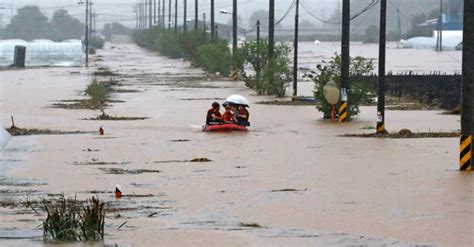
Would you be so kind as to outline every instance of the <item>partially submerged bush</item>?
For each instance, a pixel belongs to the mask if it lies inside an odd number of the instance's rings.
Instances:
[[[136,31],[133,36],[135,41],[139,46],[159,51],[163,55],[173,58],[183,58],[189,60],[195,65],[201,67],[205,70],[212,73],[218,72],[225,75],[229,75],[232,59],[226,40],[219,39],[212,43],[208,43],[207,36],[201,30],[186,32],[176,32],[173,30],[156,29],[148,30]]]
[[[259,94],[264,94],[275,95],[279,97],[285,96],[286,89],[291,81],[292,70],[290,68],[290,62],[288,55],[292,49],[287,44],[283,43],[276,43],[274,51],[273,57],[270,61],[267,54],[268,46],[268,42],[265,40],[260,40],[259,42],[255,41],[247,42],[239,49],[239,62],[238,62],[241,75],[248,87],[254,89]],[[250,69],[252,73],[247,73]]]
[[[104,238],[105,204],[93,197],[84,204],[76,199],[67,199],[62,196],[58,200],[52,201],[43,200],[43,207],[47,213],[47,217],[43,222],[43,235],[45,239],[50,239],[66,241],[98,240]]]
[[[105,40],[99,37],[90,37],[89,40],[89,48],[98,49],[103,49],[105,42]]]
[[[366,82],[361,80],[359,76],[369,73],[375,68],[372,60],[369,60],[361,57],[350,58],[349,86],[347,91],[348,97],[348,103],[349,107],[348,112],[348,118],[358,115],[360,112],[359,105],[364,104],[372,104],[375,96],[375,89],[372,84]],[[316,99],[318,110],[324,113],[324,118],[331,118],[331,111],[332,107],[325,99],[323,91],[323,87],[331,80],[335,81],[340,88],[341,74],[341,56],[337,54],[329,61],[323,61],[323,64],[318,64],[317,67],[318,72],[311,76],[315,84],[314,89],[314,94]],[[335,108],[338,109],[339,105]]]
[[[196,65],[200,67],[209,72],[214,73],[218,72],[223,75],[227,76],[229,74],[232,62],[232,56],[226,41],[221,40],[214,43],[210,43],[199,46],[197,50],[197,54]]]
[[[91,101],[95,104],[100,104],[105,102],[106,100],[106,90],[105,86],[96,79],[94,78],[92,82],[88,85],[86,89],[86,93],[91,97]]]

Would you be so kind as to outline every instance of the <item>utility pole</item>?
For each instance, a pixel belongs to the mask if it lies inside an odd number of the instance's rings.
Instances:
[[[85,43],[86,61],[86,68],[88,68],[89,49],[89,26],[88,22],[89,10],[89,0],[86,0],[86,7],[85,32]]]
[[[97,31],[97,25],[96,27],[97,21],[97,15],[95,11],[94,12],[93,17],[94,17],[93,21],[93,25],[94,29],[93,29],[96,33]]]
[[[187,0],[184,0],[184,4],[183,9],[184,9],[183,20],[183,31],[186,32],[187,30]]]
[[[233,81],[237,80],[237,42],[238,36],[237,11],[237,0],[233,0],[232,22],[233,29],[232,46],[232,54],[233,60],[231,76]]]
[[[165,23],[165,19],[166,21],[165,16],[166,4],[166,0],[163,0],[162,3],[163,7],[162,8],[162,18],[161,25],[162,23],[162,27],[164,30],[166,26]]]
[[[204,37],[205,41],[207,39],[206,36],[206,14],[204,11],[203,16],[203,27]]]
[[[214,0],[210,0],[210,5],[211,3],[210,9],[211,7],[210,13],[211,17],[210,15],[211,36],[211,40],[214,40],[215,38],[215,18],[215,14],[214,9],[215,7]]]
[[[156,0],[153,0],[153,19],[152,17],[153,21],[153,27],[156,23],[156,15],[157,17],[156,13],[157,9],[157,4]]]
[[[275,4],[275,0],[269,0],[269,13],[268,32],[268,55],[269,59],[273,58],[274,42],[274,22]]]
[[[139,6],[138,2],[135,6],[136,20],[136,29],[139,29]]]
[[[148,18],[149,26],[150,30],[153,26],[153,4],[152,0],[149,0],[149,14]]]
[[[397,21],[398,35],[397,48],[401,48],[400,46],[400,42],[402,38],[401,23],[401,18],[400,14],[401,4],[400,0],[398,0],[397,19],[398,17]]]
[[[464,0],[464,19],[463,44],[462,63],[461,112],[461,131],[460,154],[460,171],[472,171],[474,166],[473,155],[474,155],[472,141],[474,133],[474,70],[473,72],[474,64],[474,1],[470,0]]]
[[[257,44],[259,44],[260,40],[260,20],[257,20],[256,27],[256,36]]]
[[[298,44],[299,14],[299,0],[296,0],[295,20],[295,24],[294,43],[294,54],[293,73],[293,100],[295,100],[297,96],[297,92],[298,68]]]
[[[179,31],[178,30],[178,24],[177,26],[178,18],[178,0],[175,0],[175,16],[174,23],[175,21],[174,26],[175,32]]]
[[[350,53],[350,18],[350,0],[343,0],[342,15],[342,29],[341,60],[341,102],[339,108],[339,122],[346,122],[348,117],[348,98],[347,91],[349,79]]]
[[[148,25],[147,21],[148,19],[148,5],[147,1],[149,0],[144,0],[144,24],[143,28],[146,29]]]
[[[439,48],[438,51],[442,52],[443,48],[442,47],[442,41],[443,23],[443,0],[440,0],[440,8],[439,19],[438,40],[438,44]]]
[[[169,0],[168,9],[168,29],[171,29],[172,8],[171,9],[172,4],[172,0]]]
[[[193,31],[197,31],[198,27],[198,0],[195,0],[195,23],[194,28],[195,30]]]
[[[156,19],[155,24],[157,24],[158,27],[160,27],[161,15],[161,0],[158,0],[157,9],[157,21]]]
[[[92,26],[93,28],[92,23],[92,12],[93,14],[92,8],[92,4],[93,4],[91,0],[89,3],[89,38],[92,37],[93,30]]]
[[[388,131],[385,130],[385,73],[386,48],[386,26],[387,4],[387,0],[380,0],[380,20],[379,43],[379,54],[378,77],[378,90],[377,113],[378,118],[376,125],[376,132],[380,134],[384,134]]]

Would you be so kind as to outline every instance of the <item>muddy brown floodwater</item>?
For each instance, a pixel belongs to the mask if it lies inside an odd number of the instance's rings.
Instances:
[[[381,245],[410,246],[418,244],[441,246],[473,246],[474,179],[472,173],[458,172],[458,138],[386,139],[340,137],[344,134],[371,132],[363,127],[375,124],[376,107],[362,107],[361,116],[348,124],[340,125],[321,120],[321,114],[312,106],[288,106],[253,104],[250,109],[252,125],[248,133],[202,133],[200,127],[204,121],[206,111],[214,99],[221,99],[235,93],[244,95],[254,102],[275,100],[271,97],[257,96],[241,83],[208,76],[185,61],[169,59],[131,45],[110,45],[93,57],[91,68],[42,68],[17,71],[1,71],[1,119],[3,127],[10,127],[10,115],[14,115],[16,125],[25,128],[52,129],[60,131],[82,131],[87,133],[74,135],[39,135],[14,137],[1,155],[0,176],[0,246],[43,245],[41,229],[36,228],[46,216],[38,206],[39,215],[20,203],[54,197],[60,194],[81,199],[97,195],[111,207],[106,219],[104,244],[130,246],[269,246],[314,246]],[[112,103],[105,111],[112,116],[142,116],[148,119],[133,121],[86,121],[101,114],[98,110],[53,108],[54,101],[85,99],[82,93],[98,66],[105,66],[115,73],[124,91],[112,94],[117,103]],[[443,115],[438,111],[386,111],[387,129],[396,131],[406,127],[416,132],[459,130],[459,116]],[[124,197],[116,200],[113,194],[116,183],[122,186]],[[89,132],[98,130],[101,125],[105,131],[104,137]],[[197,158],[207,158],[206,162],[187,162]]]

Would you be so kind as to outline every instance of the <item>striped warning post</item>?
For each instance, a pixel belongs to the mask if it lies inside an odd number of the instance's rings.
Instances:
[[[463,171],[471,171],[473,163],[472,158],[472,135],[463,135],[461,136],[460,147],[460,170]]]
[[[237,70],[234,66],[232,69],[231,76],[232,80],[235,81],[237,80]]]
[[[342,123],[347,121],[348,113],[348,106],[347,102],[343,101],[342,101],[339,107],[339,122]]]
[[[382,122],[377,122],[377,124],[376,129],[377,133],[384,133],[386,132],[384,123]]]

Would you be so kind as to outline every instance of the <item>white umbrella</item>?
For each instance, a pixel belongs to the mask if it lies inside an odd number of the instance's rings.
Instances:
[[[11,138],[11,136],[2,126],[0,129],[0,150],[2,150],[8,143]]]
[[[235,104],[242,105],[249,107],[250,104],[248,100],[244,97],[240,95],[235,94],[230,96],[225,100],[224,105],[227,101],[227,103],[231,103]]]

